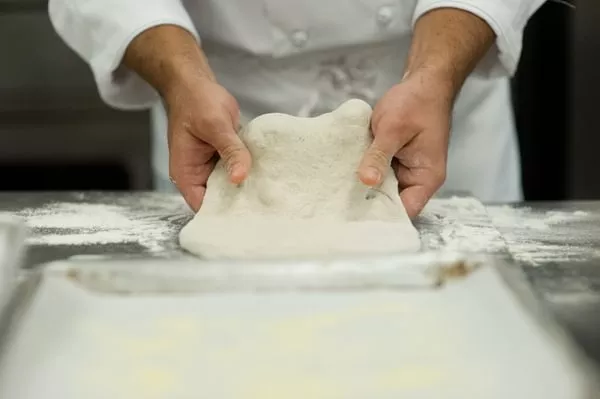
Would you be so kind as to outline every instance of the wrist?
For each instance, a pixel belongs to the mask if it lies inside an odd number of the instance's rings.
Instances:
[[[437,8],[426,13],[419,18],[415,24],[413,38],[407,62],[406,69],[408,75],[422,75],[434,85],[452,98],[456,97],[466,79],[493,44],[495,38],[495,34],[489,25],[477,16],[461,9],[447,8]]]
[[[402,78],[402,82],[409,81],[416,81],[421,92],[429,97],[437,99],[448,103],[450,107],[460,90],[461,84],[457,78],[455,73],[446,67],[440,66],[439,67],[432,64],[425,64],[418,67],[411,68],[407,68]]]
[[[181,27],[170,25],[160,25],[149,29],[137,36],[128,47],[123,60],[124,65],[136,72],[159,92],[165,101],[171,96],[173,92],[199,81],[203,79],[214,80],[214,76],[210,68],[202,50],[193,35]]]
[[[160,84],[158,85],[157,90],[165,102],[170,103],[175,100],[178,95],[183,90],[197,90],[207,84],[214,82],[214,76],[210,72],[205,70],[200,63],[192,61],[188,59],[179,59],[179,57],[174,57],[166,62],[165,69],[166,73]]]

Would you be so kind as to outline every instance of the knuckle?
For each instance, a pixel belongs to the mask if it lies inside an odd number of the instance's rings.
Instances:
[[[384,166],[390,163],[391,163],[391,161],[386,152],[380,148],[372,148],[369,154],[370,163]]]
[[[226,108],[231,114],[232,117],[235,117],[238,113],[239,115],[239,105],[234,96],[228,95],[225,99],[224,104]]]
[[[181,177],[176,174],[172,173],[169,174],[169,179],[172,184],[179,190],[181,191],[184,186],[180,178]]]
[[[433,181],[436,186],[439,187],[445,182],[447,175],[446,169],[445,167],[442,167],[434,169],[433,177]]]
[[[226,161],[230,161],[240,156],[243,152],[243,148],[235,143],[233,143],[226,145],[221,151],[221,157]]]
[[[405,131],[414,129],[414,125],[413,120],[400,113],[396,113],[398,114],[386,115],[385,117],[381,117],[378,121],[377,126],[380,130],[388,132],[392,134],[400,134]]]
[[[177,178],[180,178],[180,168],[175,163],[171,161],[169,164],[169,177],[172,181],[175,180],[175,181],[179,179]]]
[[[217,113],[212,112],[203,116],[201,120],[201,126],[206,130],[211,132],[215,132],[223,129],[225,124],[222,116]]]

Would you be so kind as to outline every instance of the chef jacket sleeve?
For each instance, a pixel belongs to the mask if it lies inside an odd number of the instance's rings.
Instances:
[[[413,26],[420,17],[431,10],[439,8],[455,8],[467,11],[479,17],[488,23],[496,35],[496,41],[493,47],[475,69],[474,74],[488,77],[511,76],[515,73],[522,50],[523,31],[529,19],[546,0],[418,0],[413,19]]]
[[[167,24],[179,26],[189,31],[199,40],[197,32],[189,15],[180,0],[49,0],[49,13],[52,24],[59,35],[70,47],[90,65],[101,97],[108,105],[123,109],[141,109],[148,108],[160,99],[155,90],[135,73],[120,64],[128,46],[137,35],[152,27]]]

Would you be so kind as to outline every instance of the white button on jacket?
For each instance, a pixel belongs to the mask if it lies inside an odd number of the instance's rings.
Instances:
[[[388,6],[383,6],[378,10],[377,17],[377,21],[381,26],[386,27],[389,25],[392,20],[394,15],[392,7]]]
[[[101,97],[109,105],[123,109],[151,108],[154,128],[154,170],[158,187],[169,189],[165,115],[156,92],[135,74],[120,67],[121,60],[128,45],[140,32],[157,25],[174,24],[189,30],[201,42],[218,79],[238,99],[244,118],[251,118],[265,112],[282,112],[299,115],[312,115],[328,111],[350,97],[360,97],[374,104],[402,75],[413,25],[420,16],[434,8],[453,7],[472,12],[487,22],[497,34],[496,44],[467,81],[455,105],[449,155],[447,180],[442,190],[469,190],[484,201],[513,201],[521,199],[520,171],[516,135],[510,103],[509,77],[515,70],[521,51],[523,29],[527,21],[545,0],[207,0],[49,0],[49,9],[51,20],[57,32],[92,68]],[[300,53],[304,54],[292,64],[287,59]],[[113,74],[119,68],[118,80]]]

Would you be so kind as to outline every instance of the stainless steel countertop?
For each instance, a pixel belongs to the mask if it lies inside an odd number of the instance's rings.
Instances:
[[[553,238],[547,239],[546,244],[559,247],[578,246],[591,249],[581,259],[550,261],[534,266],[521,264],[535,290],[542,298],[558,319],[569,331],[589,356],[600,364],[600,201],[568,201],[564,202],[524,203],[514,206],[525,207],[541,212],[547,211],[586,212],[588,216],[575,220],[567,221],[555,227]],[[511,235],[511,228],[497,228],[504,235]]]
[[[574,246],[590,250],[582,251],[586,255],[566,261],[563,256],[556,260],[548,259],[541,264],[531,265],[523,261],[518,262],[527,274],[534,289],[587,354],[600,364],[600,201],[594,202],[572,202],[528,203],[513,205],[517,208],[525,208],[538,212],[556,211],[567,212],[583,211],[586,215],[553,226],[550,234],[543,237],[543,246],[553,246],[555,254]],[[74,204],[80,203],[135,208],[139,215],[149,213],[148,220],[156,219],[164,234],[157,239],[161,244],[159,249],[152,250],[136,241],[84,244],[56,244],[40,242],[30,246],[26,259],[26,267],[34,267],[42,263],[77,255],[104,255],[108,253],[146,254],[150,256],[171,257],[182,256],[177,244],[177,232],[191,218],[191,214],[176,196],[165,194],[127,193],[4,193],[0,195],[0,212],[35,215],[36,211],[55,204],[65,203]],[[528,231],[516,221],[515,226],[495,225],[503,236],[519,240],[528,240]],[[34,229],[33,234],[55,234],[52,228]],[[157,208],[169,206],[168,212],[156,212]],[[417,220],[416,225],[420,227],[423,221]],[[148,229],[154,229],[149,221]],[[519,236],[513,233],[519,229]]]

